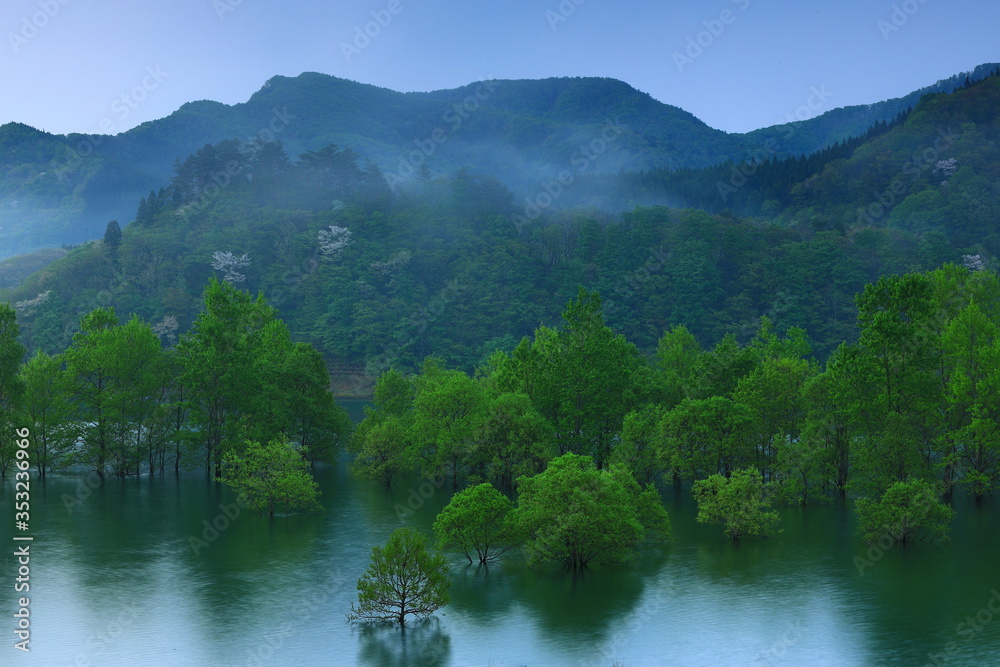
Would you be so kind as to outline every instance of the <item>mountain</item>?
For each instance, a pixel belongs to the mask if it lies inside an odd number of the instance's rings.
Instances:
[[[502,80],[479,82],[457,89],[420,93],[403,93],[315,73],[269,79],[247,102],[231,106],[209,101],[189,102],[172,114],[117,135],[51,135],[17,123],[0,127],[0,258],[42,247],[79,243],[99,236],[109,220],[132,221],[139,198],[169,182],[175,163],[208,144],[231,138],[280,140],[292,156],[331,144],[350,148],[373,161],[394,184],[407,181],[425,164],[431,174],[452,173],[462,167],[493,175],[518,192],[530,193],[562,172],[584,173],[697,168],[741,158],[777,136],[779,154],[809,154],[845,137],[858,135],[874,122],[890,119],[930,89],[947,91],[980,77],[993,66],[984,66],[898,100],[828,112],[816,118],[741,135],[717,131],[681,109],[660,102],[622,82],[605,78],[558,78],[534,81]]]
[[[790,118],[789,122],[749,132],[743,135],[752,146],[761,147],[772,141],[779,147],[778,156],[793,155],[807,155],[845,140],[862,135],[876,123],[890,121],[917,104],[923,96],[939,93],[949,93],[970,83],[982,80],[994,72],[1000,66],[996,63],[986,63],[978,66],[969,72],[964,72],[942,80],[904,96],[866,105],[856,105],[837,108],[802,122]],[[821,86],[811,93],[819,98],[829,93]]]
[[[510,350],[540,324],[557,324],[562,307],[582,286],[602,294],[608,324],[651,354],[663,332],[682,324],[704,345],[713,345],[730,333],[746,341],[766,316],[777,331],[801,327],[820,360],[857,333],[854,295],[884,275],[933,269],[947,263],[995,267],[1000,248],[996,222],[1000,209],[1000,76],[991,76],[953,91],[924,96],[908,114],[809,156],[672,171],[662,170],[582,177],[565,201],[602,188],[610,200],[708,197],[712,211],[651,206],[600,210],[595,208],[547,209],[521,220],[522,205],[497,179],[462,170],[452,174],[423,173],[392,193],[381,173],[350,148],[310,151],[294,164],[275,141],[248,149],[235,140],[204,147],[179,164],[169,186],[140,201],[138,218],[112,243],[93,241],[71,250],[0,295],[15,306],[26,346],[56,353],[66,348],[82,315],[99,306],[113,306],[122,317],[135,313],[154,324],[166,344],[175,341],[197,316],[202,290],[213,275],[260,294],[278,309],[297,339],[310,342],[347,377],[359,377],[366,364],[371,377],[391,365],[414,371],[427,355],[439,355],[450,365],[470,370],[496,349]],[[44,261],[39,257],[0,264],[0,274],[22,275]],[[340,388],[344,393],[371,389],[363,383]],[[733,190],[720,200],[720,182]]]

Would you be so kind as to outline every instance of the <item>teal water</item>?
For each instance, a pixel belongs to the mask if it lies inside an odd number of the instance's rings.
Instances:
[[[352,479],[349,462],[317,471],[326,513],[269,520],[244,512],[231,519],[222,512],[234,499],[227,489],[207,483],[204,473],[108,481],[90,488],[84,475],[59,475],[32,485],[31,654],[13,649],[16,564],[7,546],[0,561],[0,607],[6,620],[0,665],[516,665],[681,665],[1000,665],[1000,592],[990,608],[994,590],[1000,591],[1000,505],[993,499],[980,506],[961,498],[950,544],[889,548],[860,573],[854,557],[868,558],[865,546],[856,539],[850,504],[781,509],[784,534],[770,541],[727,542],[718,527],[696,524],[691,494],[668,489],[662,494],[674,525],[674,539],[667,545],[648,545],[630,566],[598,567],[577,575],[557,568],[528,569],[519,555],[489,569],[470,567],[461,555],[452,556],[452,602],[431,622],[406,629],[353,627],[344,621],[372,548],[403,523],[426,531],[451,494],[413,477],[390,490]],[[4,543],[12,545],[13,482],[6,481],[0,501]],[[393,507],[413,507],[402,520]]]

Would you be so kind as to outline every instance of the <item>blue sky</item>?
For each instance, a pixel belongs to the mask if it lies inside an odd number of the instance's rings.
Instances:
[[[844,105],[871,103],[901,95],[985,62],[1000,61],[1000,6],[993,0],[717,0],[641,2],[636,0],[322,0],[5,0],[0,11],[0,86],[0,123],[20,121],[51,132],[121,132],[147,120],[164,117],[189,100],[209,99],[231,104],[244,101],[272,75],[316,71],[402,91],[422,91],[456,87],[485,78],[542,78],[554,76],[604,76],[620,79],[668,104],[679,106],[720,130],[740,132],[775,124],[812,100],[812,115]],[[818,105],[812,91],[824,91]]]

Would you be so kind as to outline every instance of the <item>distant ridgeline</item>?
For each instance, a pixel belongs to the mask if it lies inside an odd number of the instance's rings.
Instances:
[[[0,128],[0,259],[39,248],[81,243],[99,237],[109,220],[129,221],[139,198],[167,183],[177,163],[205,146],[238,136],[244,144],[280,141],[292,156],[335,144],[370,158],[394,187],[423,175],[446,179],[462,167],[496,178],[523,197],[564,210],[588,200],[614,212],[630,202],[675,204],[677,199],[713,211],[729,206],[737,214],[751,214],[776,198],[770,191],[757,203],[743,188],[719,209],[714,200],[714,178],[705,190],[661,178],[657,171],[694,170],[731,161],[763,161],[808,155],[860,136],[877,124],[892,121],[926,94],[951,92],[987,77],[996,67],[990,63],[902,97],[874,104],[830,109],[830,92],[819,89],[810,101],[769,127],[745,134],[729,134],[715,130],[681,109],[662,103],[620,81],[604,78],[480,81],[461,88],[423,93],[402,93],[315,73],[272,78],[245,103],[230,106],[205,100],[186,104],[169,116],[115,135],[89,134],[52,135],[15,122]],[[638,182],[612,189],[609,197],[592,197],[589,175],[650,172]],[[774,187],[795,174],[772,175],[764,179]]]

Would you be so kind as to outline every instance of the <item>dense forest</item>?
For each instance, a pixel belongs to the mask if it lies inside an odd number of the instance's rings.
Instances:
[[[3,264],[11,280],[0,315],[4,415],[35,423],[38,472],[81,464],[101,474],[125,475],[202,466],[218,473],[227,454],[282,437],[309,462],[332,461],[349,445],[360,475],[385,483],[412,471],[460,485],[488,481],[509,490],[520,476],[540,473],[557,455],[589,456],[597,471],[622,464],[639,484],[694,482],[756,470],[772,496],[798,504],[847,494],[880,497],[899,484],[934,481],[947,493],[964,485],[978,498],[996,486],[1000,472],[997,432],[1000,283],[996,275],[997,141],[1000,77],[990,76],[946,94],[926,96],[912,110],[815,154],[689,170],[562,178],[540,185],[550,199],[658,189],[710,208],[711,191],[735,196],[721,211],[636,205],[617,215],[582,205],[560,211],[528,196],[523,206],[500,180],[464,168],[445,176],[424,167],[399,184],[354,150],[332,145],[290,157],[281,141],[220,141],[176,162],[171,182],[141,198],[132,223],[108,222],[103,239],[68,249],[25,278],[37,256]],[[374,397],[374,407],[354,434],[330,390],[331,373],[337,393]],[[0,457],[4,472],[14,459],[9,447]]]

